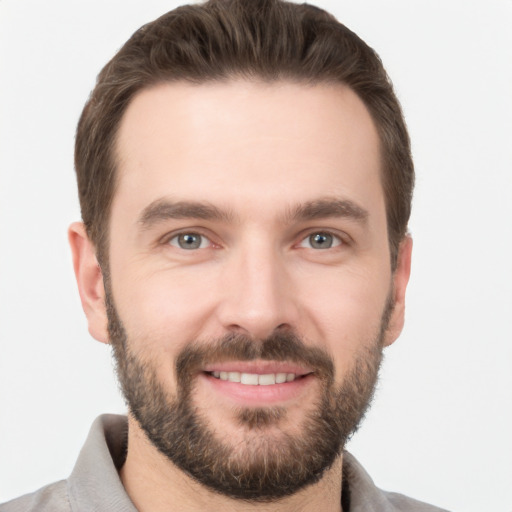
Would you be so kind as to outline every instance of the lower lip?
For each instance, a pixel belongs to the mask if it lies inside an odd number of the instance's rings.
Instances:
[[[310,374],[290,382],[268,385],[248,385],[222,380],[214,377],[208,373],[203,373],[199,376],[201,381],[216,393],[220,394],[227,397],[240,405],[249,406],[264,406],[281,404],[299,398],[313,382],[315,378]]]

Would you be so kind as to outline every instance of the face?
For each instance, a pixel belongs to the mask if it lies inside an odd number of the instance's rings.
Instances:
[[[107,284],[110,330],[108,334],[100,301],[87,308],[91,333],[101,340],[112,339],[118,361],[120,379],[133,414],[154,445],[195,478],[231,496],[258,499],[273,499],[317,480],[332,465],[350,432],[355,429],[371,396],[383,346],[395,340],[403,321],[403,300],[409,269],[410,243],[402,247],[396,272],[391,272],[377,130],[362,102],[348,89],[338,85],[267,84],[235,81],[221,84],[165,84],[143,91],[130,104],[120,127],[117,148],[119,176],[110,219],[109,276]],[[268,481],[262,480],[263,467],[272,468]]]

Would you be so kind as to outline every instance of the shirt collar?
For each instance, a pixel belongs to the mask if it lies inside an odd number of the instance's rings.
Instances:
[[[118,473],[118,469],[124,463],[127,439],[127,417],[116,415],[102,415],[94,421],[68,482],[68,494],[72,511],[77,512],[85,510],[108,510],[114,512],[138,512],[126,493]]]

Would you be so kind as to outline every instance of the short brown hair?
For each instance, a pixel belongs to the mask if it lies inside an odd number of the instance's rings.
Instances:
[[[76,134],[75,163],[82,216],[88,235],[95,245],[100,265],[108,264],[108,223],[116,182],[115,142],[120,123],[129,103],[139,91],[160,82],[173,81],[188,81],[194,83],[228,80],[233,78],[262,79],[266,81],[289,80],[301,83],[340,83],[349,86],[365,104],[375,122],[381,141],[382,167],[392,268],[395,268],[399,244],[405,235],[410,214],[414,176],[409,137],[398,100],[378,55],[361,39],[327,12],[307,4],[300,5],[278,0],[211,0],[204,4],[183,6],[175,9],[139,29],[103,69],[81,115]]]

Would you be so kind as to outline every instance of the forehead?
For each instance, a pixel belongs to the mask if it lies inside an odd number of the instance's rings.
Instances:
[[[215,202],[230,202],[230,208],[244,207],[251,202],[271,201],[269,208],[279,198],[295,202],[311,200],[319,196],[360,196],[361,201],[368,201],[370,195],[381,195],[379,138],[372,119],[363,103],[350,89],[339,84],[308,85],[284,82],[264,83],[245,81],[196,85],[185,83],[165,83],[142,91],[134,98],[123,117],[117,140],[118,184],[114,204],[122,202],[131,209],[140,210],[152,201],[166,196]]]

